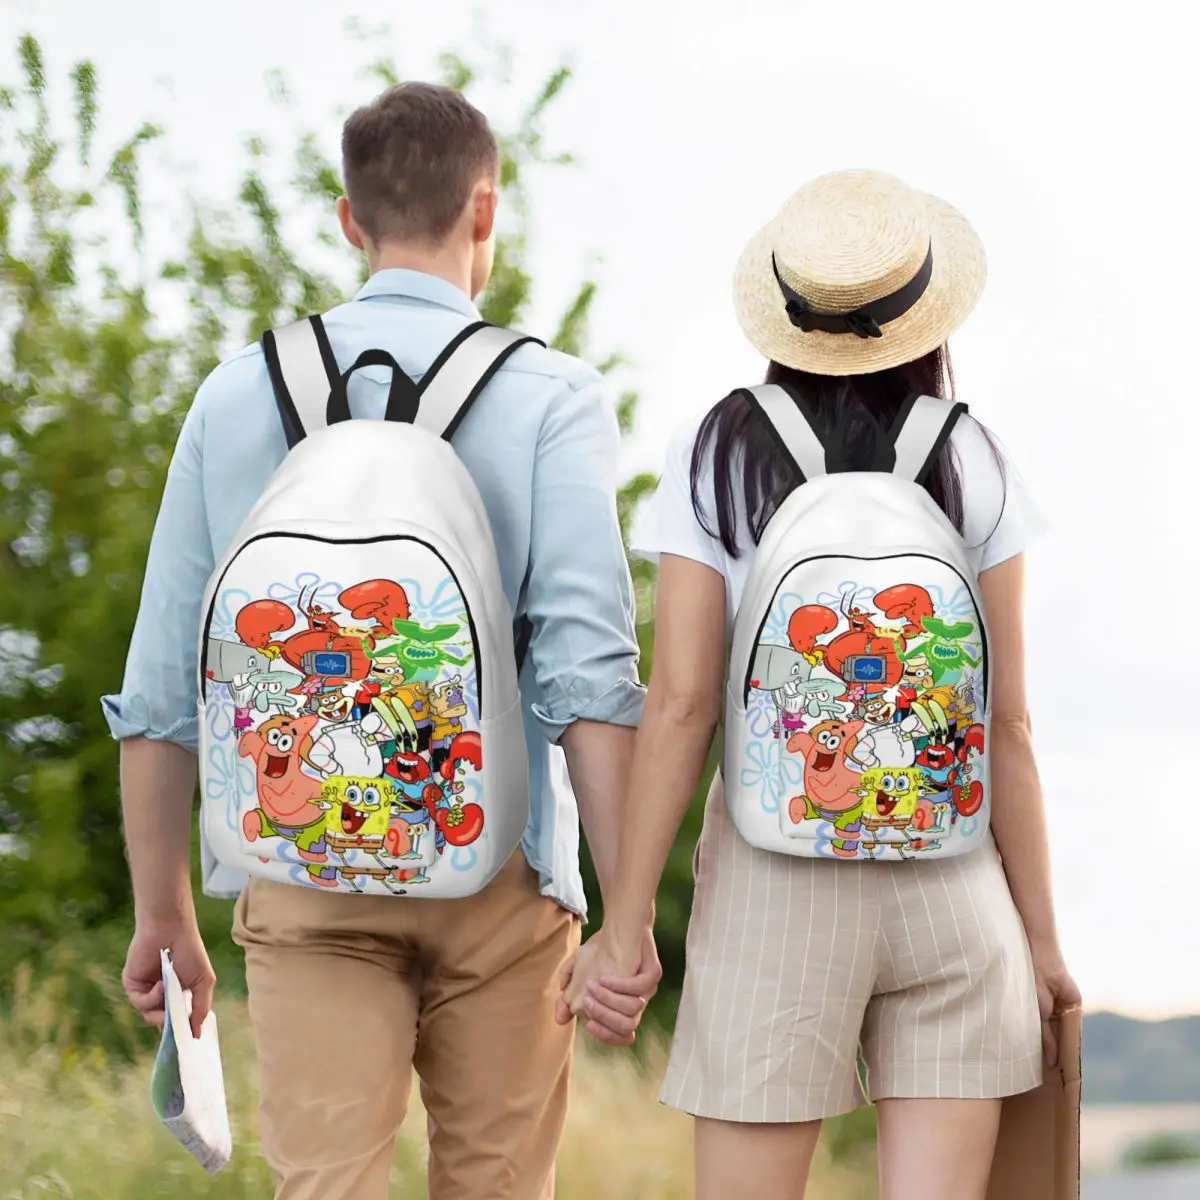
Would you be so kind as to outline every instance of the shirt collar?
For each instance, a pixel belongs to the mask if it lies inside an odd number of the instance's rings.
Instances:
[[[397,297],[408,298],[450,309],[475,320],[480,320],[480,314],[470,299],[460,290],[448,281],[438,277],[414,270],[398,268],[387,268],[375,272],[356,294],[355,300],[365,300],[377,297]]]

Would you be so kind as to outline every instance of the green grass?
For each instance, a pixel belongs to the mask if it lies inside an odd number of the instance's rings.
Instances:
[[[254,1053],[243,999],[231,998],[218,1003],[227,1090],[236,1147],[232,1162],[216,1177],[208,1177],[157,1124],[148,1102],[150,1055],[142,1036],[130,1062],[122,1038],[116,1050],[82,1046],[73,1035],[81,1023],[73,1007],[80,995],[72,974],[35,978],[27,968],[14,975],[8,1015],[0,1024],[0,1196],[5,1200],[40,1200],[64,1196],[77,1200],[152,1200],[156,1197],[260,1200],[271,1195],[271,1178],[256,1145]],[[686,1200],[693,1195],[690,1119],[657,1103],[656,1095],[665,1060],[664,1040],[650,1035],[642,1055],[600,1052],[581,1038],[574,1075],[568,1124],[559,1159],[559,1200],[610,1200],[613,1196],[641,1200]],[[834,1125],[824,1143],[808,1200],[875,1200],[869,1142],[872,1123],[865,1114]],[[391,1195],[423,1197],[426,1145],[419,1097],[415,1095],[397,1145]],[[123,1022],[123,1002],[113,981],[94,972],[89,997],[114,1005],[108,1017]]]

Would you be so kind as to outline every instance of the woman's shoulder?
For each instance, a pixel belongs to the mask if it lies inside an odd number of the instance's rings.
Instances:
[[[631,548],[635,554],[653,560],[661,553],[670,553],[692,558],[718,568],[716,548],[711,532],[702,522],[695,504],[707,516],[712,510],[712,485],[711,454],[704,456],[694,482],[692,466],[695,448],[704,419],[704,413],[684,419],[669,433],[658,486],[639,506],[631,537]]]
[[[966,415],[957,424],[950,440],[962,488],[964,520],[963,537],[968,547],[979,555],[981,571],[1024,551],[1046,531],[1047,524],[1032,492],[1008,451],[996,434],[973,416]]]

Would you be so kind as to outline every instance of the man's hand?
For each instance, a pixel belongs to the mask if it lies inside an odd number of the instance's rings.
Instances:
[[[631,1045],[647,1005],[656,992],[662,971],[651,929],[646,928],[640,949],[632,956],[611,947],[603,929],[585,943],[564,968],[559,980],[564,993],[556,1003],[555,1017],[559,1024],[565,1024],[575,1017],[584,1017],[589,1034],[611,1047]]]
[[[172,923],[137,927],[130,944],[122,977],[125,992],[135,1008],[152,1027],[161,1030],[164,1022],[164,987],[162,977],[161,950],[170,949],[173,968],[183,990],[191,992],[190,1024],[193,1036],[198,1037],[203,1022],[212,1006],[215,977],[194,916]]]

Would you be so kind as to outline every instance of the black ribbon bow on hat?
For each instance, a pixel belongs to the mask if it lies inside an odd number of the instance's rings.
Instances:
[[[781,277],[774,253],[771,258],[774,275],[785,301],[785,310],[792,324],[806,333],[820,331],[835,334],[851,333],[863,339],[881,338],[883,334],[882,326],[909,311],[926,291],[932,274],[933,254],[931,245],[924,263],[914,278],[895,292],[848,313],[831,313],[817,311]]]

